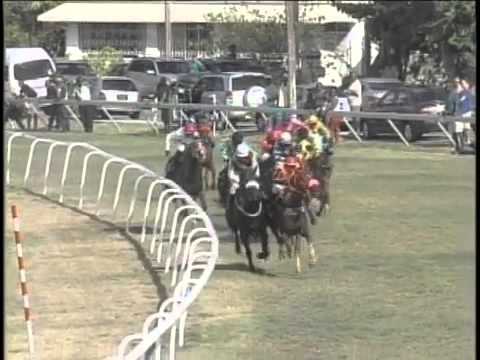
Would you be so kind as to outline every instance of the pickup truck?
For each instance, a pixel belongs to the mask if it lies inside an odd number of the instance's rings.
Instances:
[[[176,81],[179,91],[179,96],[182,97],[182,92],[187,92],[200,78],[206,71],[204,66],[198,60],[186,60],[174,58],[167,59],[163,58],[157,58],[146,57],[142,58],[133,59],[127,68],[125,76],[134,80],[137,85],[139,91],[140,99],[147,97],[155,93],[156,87],[159,82],[161,77],[167,77],[172,83]]]

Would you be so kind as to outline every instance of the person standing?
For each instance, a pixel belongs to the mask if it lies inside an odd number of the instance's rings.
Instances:
[[[75,85],[73,92],[73,98],[79,101],[78,107],[79,111],[80,119],[84,127],[85,132],[93,133],[93,122],[95,114],[95,107],[90,105],[85,105],[80,102],[82,101],[86,101],[91,100],[91,91],[88,85],[80,75],[76,80]]]
[[[168,133],[171,118],[173,117],[172,110],[160,107],[161,104],[170,103],[172,96],[172,91],[171,86],[169,79],[165,77],[161,77],[159,83],[157,84],[155,96],[157,101],[158,107],[158,111],[161,115],[161,120],[164,125],[165,133]]]
[[[69,118],[66,113],[66,109],[65,105],[61,103],[56,103],[56,114],[57,122],[59,127],[62,132],[66,132],[70,131],[70,123]],[[55,82],[57,94],[57,101],[66,100],[67,98],[67,90],[66,85],[64,79],[60,76],[55,77]]]
[[[467,80],[459,80],[456,88],[456,93],[454,109],[454,115],[460,117],[469,117],[472,115],[472,111],[474,107],[473,102],[473,97],[470,88],[470,86]],[[454,140],[456,144],[455,152],[459,154],[463,152],[464,147],[465,143],[464,138],[464,131],[470,130],[470,124],[468,123],[457,121],[455,123],[454,136]]]
[[[24,102],[24,106],[27,118],[27,127],[29,130],[32,129],[32,119],[33,121],[33,126],[35,130],[38,129],[38,118],[37,114],[33,110],[33,105],[25,100]],[[31,98],[36,98],[37,94],[35,90],[28,85],[23,81],[19,81],[20,89],[20,99]]]
[[[57,104],[54,103],[57,98],[58,94],[58,90],[55,81],[54,75],[51,75],[49,79],[46,82],[47,94],[46,98],[52,100],[52,104],[45,108],[45,111],[49,117],[48,124],[48,130],[50,131],[54,129],[59,129],[59,123],[57,117]]]

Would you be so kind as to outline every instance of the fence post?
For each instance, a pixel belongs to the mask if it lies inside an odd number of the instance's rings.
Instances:
[[[24,316],[27,328],[28,345],[29,349],[30,359],[34,359],[34,347],[33,330],[32,321],[30,317],[30,309],[26,277],[26,271],[24,265],[23,256],[23,252],[21,240],[22,240],[20,230],[20,221],[18,211],[16,205],[12,205],[11,209],[12,213],[13,222],[14,228],[14,235],[16,246],[18,264],[20,279],[21,287],[21,291],[23,299],[24,309]]]
[[[346,124],[350,131],[354,136],[357,140],[358,142],[362,143],[362,139],[361,138],[352,126],[349,121],[345,116],[344,119],[344,123]]]
[[[121,132],[121,128],[120,127],[116,121],[107,110],[106,108],[102,107],[101,108],[102,110],[107,117],[114,125],[117,129],[119,133]]]
[[[410,146],[410,144],[408,142],[401,133],[392,121],[391,119],[387,119],[387,120],[389,124],[401,139],[403,141],[406,146]]]
[[[442,122],[438,121],[436,122],[438,126],[450,142],[453,146],[454,147],[456,146],[455,142],[450,134],[441,123]]]

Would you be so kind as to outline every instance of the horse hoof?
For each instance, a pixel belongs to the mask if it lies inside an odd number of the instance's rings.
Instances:
[[[264,252],[260,252],[257,254],[257,258],[260,259],[262,259],[267,260],[269,257],[269,253]]]
[[[242,253],[241,248],[237,247],[236,248],[235,250],[236,254],[241,255]]]

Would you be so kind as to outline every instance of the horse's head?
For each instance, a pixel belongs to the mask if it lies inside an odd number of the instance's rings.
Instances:
[[[260,183],[256,180],[252,179],[241,185],[241,196],[245,205],[257,203],[263,199],[263,192],[262,192]]]
[[[192,157],[196,159],[201,162],[205,161],[207,157],[207,150],[203,143],[200,141],[194,141],[189,147],[189,151]]]

